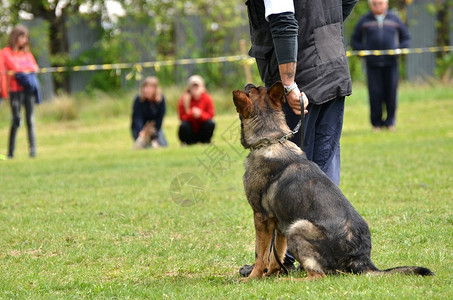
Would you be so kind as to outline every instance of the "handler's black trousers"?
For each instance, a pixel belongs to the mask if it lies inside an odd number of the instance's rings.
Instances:
[[[17,131],[21,124],[21,106],[24,105],[25,109],[25,117],[27,126],[29,147],[30,151],[30,156],[34,157],[36,154],[36,143],[35,139],[34,116],[34,106],[35,96],[32,95],[25,92],[10,92],[10,100],[12,116],[12,121],[10,131],[9,140],[8,157],[12,158],[14,154],[16,137]]]
[[[398,65],[381,67],[371,66],[367,64],[367,78],[369,95],[370,111],[370,120],[373,127],[391,126],[395,126],[395,121],[397,105],[397,91],[399,76],[399,70]],[[383,118],[383,106],[385,106],[386,114],[386,119]]]

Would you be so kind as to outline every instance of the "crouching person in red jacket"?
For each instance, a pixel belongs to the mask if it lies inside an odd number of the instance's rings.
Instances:
[[[202,143],[210,143],[215,128],[215,124],[213,120],[214,114],[214,106],[210,95],[206,91],[202,77],[198,75],[194,75],[188,78],[188,85],[187,89],[179,99],[178,106],[179,115],[182,122],[179,128],[179,138],[183,144],[191,145],[199,142]]]

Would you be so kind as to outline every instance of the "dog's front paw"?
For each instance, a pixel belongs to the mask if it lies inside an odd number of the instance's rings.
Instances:
[[[273,276],[271,275],[275,275],[277,277],[279,276],[281,272],[280,273],[280,269],[274,269],[274,270],[266,272],[265,276],[268,277]]]
[[[249,276],[246,278],[254,278],[258,279],[263,277],[266,276],[267,269],[260,269],[256,267],[256,264],[253,270]]]

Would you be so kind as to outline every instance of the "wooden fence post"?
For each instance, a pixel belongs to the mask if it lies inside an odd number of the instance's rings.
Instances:
[[[246,80],[247,83],[252,83],[252,77],[250,67],[247,61],[244,61],[243,64]],[[240,39],[241,54],[244,56],[247,56],[246,43],[245,39]]]

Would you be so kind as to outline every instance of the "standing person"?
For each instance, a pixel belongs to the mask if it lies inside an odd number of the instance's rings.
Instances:
[[[370,109],[370,120],[374,131],[379,131],[382,127],[386,127],[390,130],[395,130],[396,120],[397,98],[397,92],[399,75],[398,56],[384,55],[379,56],[366,56],[366,62],[367,78],[369,95]],[[388,10],[388,0],[368,0],[370,11],[359,20],[356,26],[353,34],[351,43],[354,50],[384,50],[409,47],[410,40],[410,36],[406,27],[400,18],[396,15]],[[386,110],[386,118],[383,120],[383,107],[384,103]]]
[[[8,98],[7,92],[6,73],[4,64],[3,59],[2,51],[0,49],[0,105],[1,103],[2,98]]]
[[[28,131],[29,151],[30,157],[36,157],[36,144],[34,120],[34,102],[39,103],[40,99],[36,89],[37,81],[35,73],[39,71],[39,68],[34,57],[29,49],[29,32],[27,28],[21,25],[18,25],[14,27],[9,36],[8,46],[2,49],[2,54],[6,71],[14,71],[15,73],[7,76],[12,116],[12,121],[9,138],[8,158],[11,159],[14,155],[16,135],[18,129],[21,123],[21,113],[20,115],[21,106],[24,105],[25,109],[26,122]],[[26,87],[23,80],[19,83],[18,78],[25,79]],[[34,91],[30,90],[30,81],[33,86]],[[19,74],[22,76],[16,78]]]
[[[276,81],[281,80],[285,87],[287,101],[283,106],[288,126],[293,129],[298,122],[301,111],[306,108],[303,149],[308,159],[316,163],[336,185],[340,183],[340,137],[342,132],[345,96],[350,95],[352,86],[342,31],[344,21],[349,15],[358,0],[247,0],[252,47],[248,53],[255,58],[262,81],[269,87]],[[289,267],[293,266],[294,259],[288,252],[283,263]],[[248,276],[252,270],[251,266],[243,266],[240,271],[241,276]],[[301,136],[299,132],[291,140],[300,146]],[[299,100],[302,95],[304,106],[303,109]]]
[[[140,134],[146,134],[143,130],[147,122],[154,122],[155,130],[157,134],[151,137],[151,145],[162,147],[167,147],[167,142],[164,134],[162,128],[163,119],[166,111],[166,105],[165,98],[159,86],[158,78],[154,76],[149,76],[142,82],[139,93],[134,100],[132,112],[131,132],[135,142]]]
[[[184,144],[191,145],[199,142],[202,143],[210,143],[215,128],[215,124],[213,120],[214,114],[214,105],[211,97],[207,92],[205,87],[203,78],[198,75],[194,75],[188,78],[187,90],[181,96],[178,103],[178,110],[181,122],[178,133],[180,141]]]

